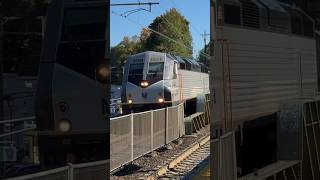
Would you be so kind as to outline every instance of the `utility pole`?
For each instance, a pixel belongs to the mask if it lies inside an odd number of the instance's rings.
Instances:
[[[199,34],[204,38],[204,48],[203,52],[207,54],[207,36],[210,36],[210,33],[206,33],[206,31],[205,29],[203,34]],[[208,64],[208,60],[205,56],[205,59],[204,64],[208,65],[209,63]]]
[[[205,29],[203,34],[200,35],[204,38],[204,50],[206,50],[206,46],[207,42],[206,39],[207,41],[207,36],[210,36],[210,33],[206,33],[206,31]]]

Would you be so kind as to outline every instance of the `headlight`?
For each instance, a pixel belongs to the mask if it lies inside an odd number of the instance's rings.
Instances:
[[[159,103],[163,103],[164,101],[164,99],[163,98],[159,98],[158,101]]]
[[[70,121],[66,119],[61,119],[58,124],[58,130],[62,133],[66,133],[71,131],[72,126]]]
[[[146,81],[142,81],[140,84],[141,87],[146,87],[150,84]]]
[[[133,101],[130,99],[128,101],[129,104],[132,104]]]

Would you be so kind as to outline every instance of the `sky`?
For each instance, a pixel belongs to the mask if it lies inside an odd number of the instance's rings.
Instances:
[[[142,8],[149,9],[149,6],[111,6],[110,29],[110,38],[111,48],[121,42],[124,36],[128,36],[131,37],[135,35],[139,36],[141,31],[143,27],[147,27],[156,17],[164,13],[168,10],[172,8],[176,8],[190,23],[189,28],[192,35],[193,41],[193,55],[195,58],[199,51],[204,47],[204,37],[200,35],[202,34],[210,32],[210,0],[111,0],[111,4],[120,3],[136,3],[140,1],[141,3],[148,2],[159,2],[159,5],[153,5],[151,8],[151,12],[145,11],[140,11],[127,16],[127,19],[118,15],[124,13],[127,11]],[[207,44],[209,40],[209,36],[207,36]]]

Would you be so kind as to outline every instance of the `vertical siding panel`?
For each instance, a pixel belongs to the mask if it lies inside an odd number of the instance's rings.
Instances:
[[[252,119],[273,113],[279,110],[279,104],[284,101],[299,97],[299,89],[301,85],[302,96],[306,97],[310,97],[314,96],[316,89],[316,53],[315,48],[316,44],[314,39],[307,38],[275,33],[229,27],[224,27],[223,35],[230,45],[230,57],[231,77],[232,97],[233,117],[234,121],[238,121]],[[301,75],[299,75],[300,67],[299,59],[301,56]],[[250,34],[250,39],[246,37]]]

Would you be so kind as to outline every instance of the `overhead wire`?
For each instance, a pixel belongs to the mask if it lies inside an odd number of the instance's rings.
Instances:
[[[183,42],[185,40],[183,36],[181,36],[177,27],[166,18],[163,16],[159,16],[163,19],[175,30],[175,34],[179,36],[179,38],[180,36]],[[199,53],[203,55],[206,54],[206,57],[210,57],[209,55],[203,52],[202,54],[201,52],[201,50],[199,51],[198,52]],[[200,35],[201,37],[201,33],[190,23],[190,24]],[[191,48],[187,48],[190,50],[195,53],[198,51],[197,50],[193,50],[193,48],[189,47]],[[160,6],[163,11],[165,11],[163,7],[159,4],[157,5]],[[171,2],[175,5],[173,6],[177,6],[173,1]],[[151,12],[153,11],[148,11],[151,13],[154,15],[156,14]],[[182,42],[184,45],[185,46],[189,46],[187,45]],[[125,18],[129,15],[131,14],[129,14],[125,16]],[[123,17],[123,14],[120,15]],[[170,38],[172,38],[171,36]]]
[[[190,24],[191,28],[192,28],[198,33],[201,38],[202,38],[202,37],[201,33],[202,34],[190,21]],[[175,0],[169,0],[172,4],[172,5],[178,9],[179,10],[180,9],[178,5],[173,1]],[[201,51],[200,49],[199,52]],[[205,44],[204,46],[206,46]],[[159,5],[160,7],[160,4]]]
[[[177,35],[181,37],[184,42],[184,39],[185,41],[184,36],[180,35],[178,28],[166,18],[163,16],[160,17],[162,18],[176,31],[176,35]],[[164,11],[167,11],[159,4],[157,5],[161,7],[160,8]],[[191,50],[194,52],[195,52],[195,50]],[[193,42],[192,45],[193,47]]]
[[[180,37],[181,37],[182,41],[186,40],[185,39],[184,36],[180,35],[182,34],[178,32],[180,32],[178,28],[172,23],[164,16],[158,16],[161,18],[165,20],[174,30],[176,35]],[[160,6],[163,11],[167,11],[159,4],[157,5]],[[156,15],[154,13],[150,12],[151,13],[154,15]]]
[[[194,29],[201,37],[201,32],[194,26],[193,25],[190,21],[190,25],[193,29],[194,27]],[[175,7],[179,10],[180,9],[176,3],[172,0],[169,0],[174,6]]]
[[[141,23],[136,22],[131,19],[127,17],[117,13],[113,11],[112,12],[112,13],[121,17],[122,17],[132,23],[141,27],[142,28],[146,29],[155,33],[179,45],[189,50],[193,51],[193,49],[192,48],[187,46],[182,43],[175,40],[170,37],[169,37],[166,35],[150,28],[140,24]],[[208,58],[210,58],[210,55],[207,54],[200,51],[199,53]]]
[[[160,17],[162,18],[175,30],[177,35],[181,36],[183,41],[184,41],[184,40],[183,36],[180,35],[179,30],[177,27],[166,18],[163,16]],[[192,28],[193,26],[193,30],[194,28],[195,30],[199,35],[200,36],[202,37],[202,35],[200,31],[194,26],[190,23],[189,23]],[[194,49],[192,49],[192,52],[196,54],[196,53],[200,54],[199,53],[201,54],[201,50],[198,51]],[[176,6],[178,10],[179,10],[178,6],[175,4],[173,0],[171,0],[171,2],[175,8]],[[159,4],[158,5],[161,9],[162,11],[166,11],[164,7]],[[210,55],[205,53],[204,51],[202,54],[206,54],[207,56],[205,57],[210,57]],[[194,47],[193,43],[194,44],[193,42],[192,42],[192,47]],[[155,15],[154,13],[150,12],[151,13]],[[153,0],[151,1],[155,1],[157,0]]]

